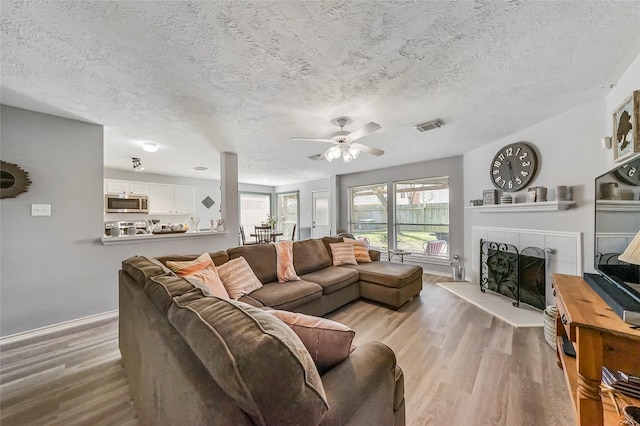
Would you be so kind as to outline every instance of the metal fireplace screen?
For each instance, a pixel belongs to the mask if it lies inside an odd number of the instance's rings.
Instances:
[[[545,309],[545,298],[546,280],[545,267],[545,250],[535,247],[528,247],[520,251],[514,245],[480,240],[481,250],[481,257],[480,261],[481,267],[480,288],[483,293],[488,289],[506,296],[514,300],[513,305],[517,307],[522,302],[540,309]]]

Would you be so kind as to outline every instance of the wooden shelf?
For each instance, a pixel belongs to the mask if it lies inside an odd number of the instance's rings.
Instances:
[[[548,202],[521,203],[474,206],[467,206],[466,209],[482,212],[495,212],[493,213],[501,212],[505,213],[510,212],[531,212],[554,211],[559,211],[568,209],[576,204],[574,201],[546,201]]]
[[[640,211],[640,201],[636,200],[596,200],[596,210],[599,211],[638,212]]]

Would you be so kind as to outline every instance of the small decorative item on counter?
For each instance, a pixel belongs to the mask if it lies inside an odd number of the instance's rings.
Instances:
[[[120,235],[120,228],[116,226],[111,228],[110,229],[110,236],[115,237],[119,237]]]
[[[198,217],[191,217],[190,219],[193,225],[193,232],[198,232],[199,230],[199,226],[200,218]]]
[[[530,187],[529,189],[528,187],[527,198],[527,202],[531,202],[532,203],[536,201],[536,193],[537,187]]]
[[[470,200],[470,205],[473,206],[482,206],[483,204],[483,200],[481,199],[477,199],[473,200]]]
[[[222,218],[217,220],[217,231],[224,231],[224,221]]]
[[[267,223],[272,229],[274,228],[276,223],[277,223],[277,217],[269,214],[267,214]]]

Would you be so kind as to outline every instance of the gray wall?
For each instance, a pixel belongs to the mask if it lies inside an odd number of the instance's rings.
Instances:
[[[464,227],[463,200],[463,160],[462,156],[447,158],[370,171],[338,176],[337,182],[338,190],[338,228],[348,229],[348,187],[386,182],[389,188],[397,181],[419,178],[442,176],[449,176],[450,198],[450,254],[458,253],[463,258],[464,236],[463,231]],[[443,266],[442,262],[428,261],[429,265],[425,268],[433,271],[450,272],[449,262]],[[388,217],[392,217],[392,203],[389,203]]]
[[[593,271],[594,232],[594,179],[614,167],[612,150],[602,149],[601,138],[612,133],[612,111],[634,90],[640,89],[640,54],[613,88],[599,100],[589,102],[468,153],[464,154],[464,194],[465,206],[472,199],[482,198],[482,190],[494,188],[489,178],[489,163],[500,148],[513,142],[526,141],[536,146],[540,159],[538,174],[530,186],[545,186],[551,189],[558,185],[572,186],[576,207],[566,211],[550,212],[487,213],[470,210],[465,210],[465,253],[471,253],[471,230],[473,226],[483,226],[543,230],[578,232],[583,234],[582,260],[586,272]],[[526,195],[525,190],[515,194],[521,202]],[[465,258],[466,269],[471,270],[471,260]]]
[[[330,179],[328,178],[316,180],[295,184],[278,186],[274,188],[276,193],[299,191],[299,209],[300,213],[299,224],[300,227],[312,227],[312,192],[315,191],[330,190]]]
[[[117,272],[123,259],[138,254],[153,256],[172,253],[199,253],[224,249],[237,245],[237,232],[232,232],[228,235],[121,245],[103,246],[100,241],[103,229],[103,128],[100,126],[10,107],[3,105],[1,111],[2,160],[17,164],[29,173],[32,183],[29,191],[13,199],[3,199],[0,204],[1,260],[0,283],[0,335],[4,336],[28,330],[117,309]],[[52,217],[30,217],[30,207],[32,203],[52,204]]]

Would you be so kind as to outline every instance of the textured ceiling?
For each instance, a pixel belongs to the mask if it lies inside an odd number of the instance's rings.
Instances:
[[[219,152],[237,152],[241,182],[276,185],[456,155],[505,136],[586,101],[603,98],[640,51],[640,3],[636,1],[552,1],[548,2],[432,1],[359,2],[353,1],[236,1],[213,2],[1,1],[1,97],[6,104],[105,125],[105,167],[132,170],[131,157],[141,157],[146,171],[161,174],[219,179]],[[330,120],[345,115],[353,120],[345,129],[351,131],[373,120],[383,129],[358,141],[387,151],[381,158],[364,153],[353,163],[310,161],[307,156],[324,152],[327,143],[290,141],[296,135],[323,139],[337,129]],[[412,126],[441,117],[447,127],[420,134]],[[139,148],[143,140],[155,141],[161,148],[157,153],[146,153]],[[194,166],[210,167],[206,172],[193,171]]]

